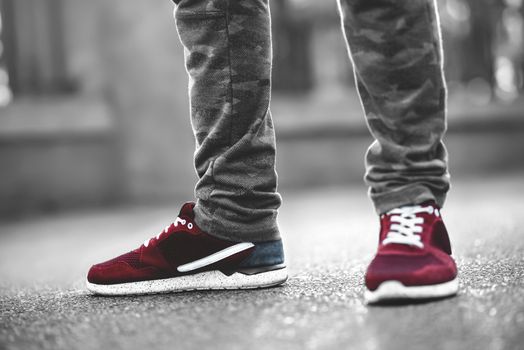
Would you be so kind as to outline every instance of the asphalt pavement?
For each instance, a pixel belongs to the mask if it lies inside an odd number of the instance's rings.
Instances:
[[[157,233],[177,215],[178,204],[126,207],[60,214],[0,224],[0,349],[268,349],[524,349],[524,173],[511,176],[456,180],[442,214],[450,232],[460,275],[460,294],[453,298],[411,305],[367,306],[363,299],[363,275],[377,242],[378,223],[363,186],[320,188],[283,193],[284,201],[279,220],[284,235],[290,278],[284,286],[264,290],[248,291],[193,292],[135,297],[99,297],[90,295],[84,288],[84,278],[90,264],[107,259],[137,246],[145,239]]]

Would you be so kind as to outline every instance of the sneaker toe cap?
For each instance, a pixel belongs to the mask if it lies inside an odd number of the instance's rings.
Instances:
[[[452,280],[456,277],[457,271],[454,263],[451,257],[448,257],[448,261],[444,261],[430,254],[414,256],[392,255],[377,255],[368,268],[365,278],[366,287],[370,290],[376,290],[381,283],[387,281],[398,281],[407,286],[417,286],[430,285],[442,283]]]
[[[153,267],[145,267],[137,268],[130,266],[128,263],[121,261],[108,264],[98,264],[91,267],[87,275],[87,282],[94,284],[107,285],[134,282],[165,277],[160,271]]]
[[[90,269],[87,276],[87,282],[95,284],[108,284],[121,283],[128,280],[131,275],[133,275],[133,268],[124,262],[115,262],[109,265],[103,263],[101,264],[93,265]]]

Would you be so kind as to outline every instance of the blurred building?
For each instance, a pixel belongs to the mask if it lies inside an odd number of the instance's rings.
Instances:
[[[196,179],[192,163],[194,144],[188,117],[187,80],[183,62],[183,53],[172,17],[173,4],[169,1],[147,2],[134,0],[92,1],[68,0],[0,0],[0,208],[0,217],[12,217],[22,213],[89,205],[169,199],[176,195],[191,199],[193,185]],[[274,108],[279,140],[283,142],[281,157],[303,160],[304,167],[311,163],[298,150],[310,146],[291,142],[309,142],[320,135],[328,140],[341,136],[356,135],[359,143],[354,155],[360,157],[369,140],[353,85],[352,72],[340,30],[335,1],[295,0],[272,0],[274,55]],[[472,106],[506,106],[519,101],[523,88],[523,0],[439,0],[445,43],[448,81],[454,96],[458,96],[465,111]],[[283,184],[291,177],[294,183],[307,184],[309,180],[297,181],[308,176],[312,181],[342,181],[344,169],[333,170],[333,175],[321,176],[311,168],[292,167],[280,162]],[[519,114],[519,107],[513,107],[511,114]],[[351,123],[348,113],[358,120]],[[317,143],[311,150],[320,149]]]
[[[127,200],[169,197],[178,193],[191,197],[194,174],[191,160],[194,146],[188,121],[187,82],[183,61],[183,51],[179,43],[172,16],[173,6],[169,1],[146,3],[141,1],[17,0],[1,0],[2,28],[2,65],[0,77],[0,156],[2,166],[0,188],[0,214],[11,215],[31,209],[50,209]]]

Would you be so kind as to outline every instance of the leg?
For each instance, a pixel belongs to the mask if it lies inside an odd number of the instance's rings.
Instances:
[[[366,158],[367,171],[365,178],[370,188],[370,195],[378,212],[383,213],[406,204],[415,204],[431,200],[442,206],[449,187],[446,150],[441,140],[446,127],[445,118],[446,91],[442,71],[442,54],[438,19],[433,0],[339,0],[344,31],[351,53],[358,88],[370,130],[376,140],[368,150]]]
[[[455,294],[458,290],[457,269],[451,254],[451,248],[440,210],[449,187],[446,152],[441,140],[445,129],[445,108],[446,92],[442,69],[442,55],[438,20],[434,0],[339,0],[345,34],[352,56],[358,88],[369,126],[375,141],[368,150],[366,180],[370,187],[370,195],[381,218],[381,227],[378,252],[366,271],[366,299],[370,302],[379,302],[394,299],[418,299],[444,297]]]
[[[195,165],[199,179],[196,188],[196,222],[202,229],[218,237],[242,241],[261,241],[276,240],[280,238],[276,218],[281,199],[276,191],[277,179],[275,168],[275,139],[273,125],[269,109],[272,55],[269,9],[268,0],[179,0],[175,13],[177,29],[186,53],[186,67],[189,75],[191,118],[197,144],[195,155]]]
[[[269,287],[286,282],[287,276],[282,244],[276,222],[276,216],[281,200],[276,190],[275,155],[275,137],[269,108],[271,69],[271,44],[268,0],[179,0],[175,13],[178,32],[185,49],[190,93],[191,117],[197,143],[195,164],[199,179],[196,189],[197,203],[185,203],[173,223],[135,250],[105,262],[92,266],[87,277],[87,288],[94,293],[108,295],[123,295],[206,289],[237,289]]]

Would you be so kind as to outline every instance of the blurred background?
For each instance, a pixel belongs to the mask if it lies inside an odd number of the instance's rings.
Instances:
[[[274,52],[272,112],[277,131],[279,187],[284,199],[278,218],[285,240],[290,279],[284,287],[254,292],[187,293],[136,298],[96,298],[86,292],[84,278],[90,265],[114,257],[156,233],[173,220],[182,201],[191,200],[196,179],[192,158],[195,146],[190,125],[186,75],[182,50],[172,16],[173,4],[168,0],[0,0],[0,349],[133,349],[212,348],[323,349],[407,349],[414,348],[518,350],[524,342],[524,200],[524,0],[439,0],[449,91],[448,131],[445,139],[449,152],[453,187],[446,205],[445,214],[461,276],[460,297],[407,307],[369,308],[363,304],[363,275],[376,245],[377,220],[363,182],[365,152],[371,140],[354,86],[352,70],[340,28],[335,0],[271,0]]]
[[[180,202],[181,198],[191,199],[196,178],[192,162],[194,143],[188,117],[187,80],[181,47],[172,17],[173,5],[168,1],[147,2],[134,0],[0,0],[0,220],[15,220],[39,213],[122,204]],[[272,110],[279,144],[278,164],[281,191],[288,191],[308,187],[354,184],[363,187],[364,153],[371,141],[355,90],[350,62],[347,57],[334,0],[271,0],[273,21],[274,73]],[[443,30],[449,97],[449,128],[446,139],[451,156],[451,172],[457,178],[507,175],[524,170],[524,6],[521,0],[438,0]]]

